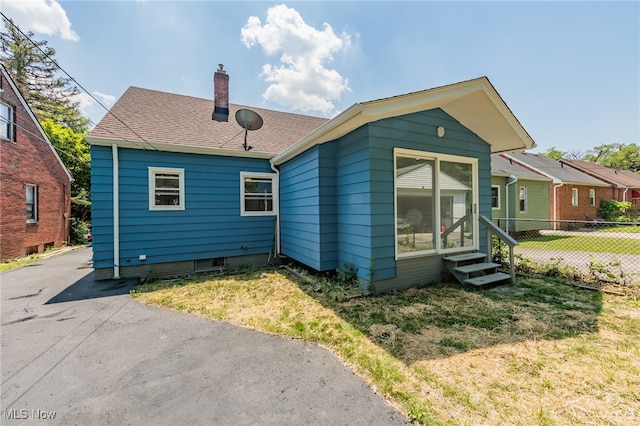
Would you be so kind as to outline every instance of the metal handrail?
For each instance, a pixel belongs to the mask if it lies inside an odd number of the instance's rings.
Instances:
[[[511,283],[515,285],[515,272],[514,251],[513,247],[519,244],[516,240],[485,216],[481,215],[479,220],[486,226],[487,255],[491,257],[492,251],[492,234],[497,236],[498,238],[509,246],[509,261],[510,267]]]

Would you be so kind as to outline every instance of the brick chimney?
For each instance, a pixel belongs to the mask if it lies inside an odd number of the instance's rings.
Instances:
[[[214,109],[212,115],[212,120],[228,122],[229,112],[229,76],[223,68],[224,64],[220,64],[214,75]]]

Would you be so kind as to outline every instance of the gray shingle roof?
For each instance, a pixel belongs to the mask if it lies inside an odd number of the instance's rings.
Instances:
[[[528,169],[499,155],[495,154],[491,156],[491,169],[492,175],[501,176],[507,176],[512,175],[525,179],[548,180],[552,180],[546,176],[539,174]]]
[[[561,162],[557,161],[543,155],[523,152],[513,152],[505,155],[505,157],[511,157],[515,160],[525,165],[543,172],[562,182],[578,184],[604,186],[609,186],[606,182],[595,178],[568,166],[563,165]]]
[[[145,147],[145,142],[175,146],[236,151],[242,156],[244,139],[244,129],[235,121],[235,114],[238,109],[247,108],[259,113],[264,122],[263,128],[248,133],[248,145],[254,146],[252,152],[272,154],[280,153],[329,120],[322,118],[244,106],[229,103],[229,122],[214,122],[211,117],[214,104],[213,99],[205,99],[134,87],[129,87],[111,109],[112,114],[108,113],[89,134],[90,143],[95,143],[96,139],[123,140],[139,143],[141,148]],[[126,126],[121,123],[118,119],[122,120]]]

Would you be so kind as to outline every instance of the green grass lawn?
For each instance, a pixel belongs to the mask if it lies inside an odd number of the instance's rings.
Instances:
[[[629,254],[640,255],[640,239],[634,238],[623,238],[592,236],[544,235],[542,236],[519,240],[519,246],[524,248],[554,250],[571,251],[608,253],[619,254]]]
[[[617,233],[624,233],[635,234],[640,233],[640,226],[634,225],[618,225],[620,226],[611,227],[611,228],[607,227],[607,228],[598,229],[598,232]]]
[[[187,281],[157,281],[137,287],[132,296],[142,302],[319,344],[331,350],[415,423],[439,425],[569,424],[586,425],[619,425],[637,423],[640,406],[640,300],[636,292],[623,297],[583,290],[542,279],[519,279],[517,285],[499,287],[489,290],[474,290],[446,283],[378,296],[348,297],[356,291],[324,280],[295,278],[279,270],[249,272],[233,276],[203,277]]]

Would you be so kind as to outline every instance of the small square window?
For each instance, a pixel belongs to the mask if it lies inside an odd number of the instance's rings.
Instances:
[[[0,138],[5,139],[12,141],[15,141],[14,120],[14,108],[11,106],[0,101]]]
[[[149,210],[185,210],[184,169],[149,167]]]
[[[500,209],[500,186],[492,186],[491,189],[491,205],[492,209]]]
[[[275,193],[276,186],[275,181],[276,175],[271,173],[255,173],[241,172],[241,216],[274,215]]]
[[[26,221],[29,223],[36,223],[38,220],[38,195],[37,186],[28,184],[26,187]]]

